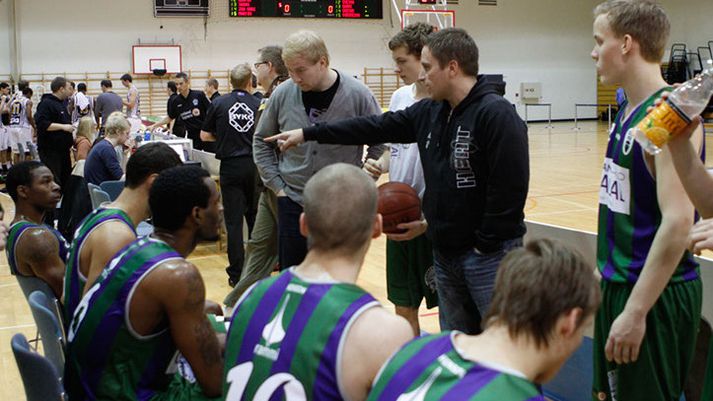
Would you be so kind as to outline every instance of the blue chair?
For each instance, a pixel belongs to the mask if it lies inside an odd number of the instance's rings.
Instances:
[[[109,194],[104,191],[98,186],[94,184],[87,183],[89,190],[90,197],[92,204],[92,209],[96,209],[106,202],[110,202],[111,200]]]
[[[112,201],[116,199],[119,195],[123,189],[125,185],[125,181],[115,180],[117,181],[111,180],[113,181],[105,181],[100,184],[100,189],[108,194]]]
[[[41,355],[32,351],[24,335],[18,333],[13,336],[11,340],[11,346],[24,386],[27,401],[66,400],[66,395],[59,375],[49,360]]]
[[[45,357],[54,365],[55,369],[61,377],[64,373],[65,351],[65,342],[64,329],[60,319],[58,320],[53,310],[53,305],[51,300],[41,291],[35,291],[30,295],[29,302],[31,310],[41,338]]]
[[[42,292],[46,297],[48,299],[52,301],[52,307],[51,309],[58,320],[62,322],[63,314],[59,302],[54,293],[47,283],[38,277],[32,277],[16,275],[16,278],[25,298],[29,305],[30,300],[29,299],[32,293],[38,291]],[[29,342],[34,343],[35,349],[40,338],[40,333],[38,328],[36,337]]]

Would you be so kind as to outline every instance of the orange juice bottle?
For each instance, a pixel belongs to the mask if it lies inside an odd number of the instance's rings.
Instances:
[[[630,129],[629,135],[633,136],[646,151],[653,155],[658,154],[671,137],[682,132],[694,116],[699,115],[707,106],[713,93],[713,68],[708,68],[699,75],[681,85],[669,95],[668,99],[664,101],[634,127]]]

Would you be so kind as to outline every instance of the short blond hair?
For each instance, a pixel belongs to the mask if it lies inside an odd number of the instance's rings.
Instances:
[[[77,137],[84,137],[89,140],[90,143],[93,143],[95,138],[96,126],[97,125],[94,120],[90,117],[84,117],[79,120],[79,122],[76,134]]]
[[[130,123],[122,113],[117,110],[109,115],[105,127],[105,137],[115,137],[120,135],[125,131],[129,131],[131,127]]]
[[[670,22],[663,8],[657,3],[647,0],[612,0],[599,4],[594,10],[594,18],[605,15],[611,29],[618,38],[628,34],[639,44],[642,57],[647,61],[653,63],[660,63],[663,57],[670,33]]]
[[[291,60],[297,57],[302,57],[311,62],[316,64],[323,56],[328,66],[329,64],[329,54],[324,40],[315,32],[307,30],[301,30],[290,35],[287,39],[282,50],[282,58],[287,63]]]
[[[249,83],[252,79],[252,70],[249,64],[244,63],[236,66],[230,71],[230,81],[233,89],[245,89]]]

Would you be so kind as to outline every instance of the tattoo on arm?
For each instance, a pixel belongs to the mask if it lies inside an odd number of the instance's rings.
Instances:
[[[200,355],[203,361],[208,367],[216,364],[222,364],[222,361],[220,357],[220,347],[216,335],[207,319],[203,319],[202,321],[197,323],[194,327],[194,334],[199,347]]]

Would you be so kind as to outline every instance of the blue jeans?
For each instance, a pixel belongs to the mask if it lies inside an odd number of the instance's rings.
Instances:
[[[442,330],[459,330],[469,334],[477,334],[482,332],[481,322],[489,307],[492,298],[498,266],[503,258],[511,249],[522,246],[522,237],[505,241],[501,250],[487,254],[481,254],[473,248],[456,255],[446,255],[434,249],[434,261],[439,301],[439,319]]]

